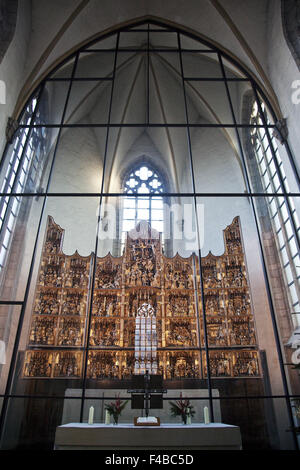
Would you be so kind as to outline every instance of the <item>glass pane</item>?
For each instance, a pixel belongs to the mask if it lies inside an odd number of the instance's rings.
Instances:
[[[223,128],[201,128],[194,129],[191,135],[191,145],[193,158],[194,176],[195,180],[196,192],[206,193],[212,193],[216,192],[221,193],[244,192],[246,188],[243,173],[242,166],[237,143],[229,129]]]
[[[225,70],[226,77],[229,78],[235,78],[233,77],[242,78],[246,78],[246,75],[235,65],[230,61],[222,57],[222,62],[224,66]]]
[[[101,190],[103,163],[103,154],[105,143],[107,128],[97,129],[94,133],[91,129],[84,127],[65,129],[61,135],[58,143],[52,147],[55,152],[55,158],[49,190],[50,193],[99,193]]]
[[[178,47],[178,43],[177,34],[174,32],[150,32],[150,47],[153,48],[159,49],[160,48],[173,48],[177,49]],[[155,27],[152,29],[156,29]]]
[[[294,450],[294,445],[292,435],[289,431],[290,427],[286,402],[284,398],[265,399],[261,398],[245,398],[230,400],[225,398],[220,400],[222,422],[226,421],[232,424],[240,427],[243,444],[243,450],[248,451],[260,449],[265,451],[278,450]],[[218,399],[213,401],[218,404]]]
[[[115,52],[103,52],[105,53],[97,52],[93,52],[89,53],[85,52],[79,55],[79,60],[78,60],[75,74],[75,78],[98,78],[102,77],[111,78],[113,74],[113,69]]]
[[[8,146],[1,174],[0,185],[2,193],[27,193],[40,192],[42,180],[47,181],[46,177],[48,172],[45,166],[47,163],[51,164],[52,155],[50,147],[52,139],[56,137],[57,133],[57,129],[47,129],[44,127],[32,128],[34,129],[22,128],[16,133],[12,144]],[[1,197],[0,206],[0,213],[2,219],[4,217],[3,209],[4,199]],[[36,118],[36,121],[41,122],[41,118]]]
[[[225,98],[226,96],[226,90],[223,82],[215,81],[190,81],[186,80],[186,87],[188,98],[188,110],[189,122],[194,125],[208,123],[217,125],[224,124],[224,126],[233,124],[233,119],[229,103]]]
[[[135,217],[136,212],[135,209],[124,209],[123,215],[124,219],[134,219]]]
[[[118,210],[116,198],[109,198],[109,206],[114,206],[114,212],[119,215],[119,222],[114,224],[112,216],[108,217],[101,229],[96,272],[90,344],[88,376],[91,380],[89,388],[95,387],[93,380],[97,379],[109,384],[114,394],[120,380],[129,380],[132,373],[140,374],[148,368],[155,374],[161,374],[170,384],[177,379],[194,381],[200,379],[200,355],[197,349],[199,334],[196,314],[199,305],[195,303],[193,254],[198,251],[192,200],[184,198],[180,207],[176,200],[163,199],[162,222],[154,221],[149,224],[136,222],[132,230],[126,233],[127,222],[122,221],[122,211]],[[161,290],[164,285],[166,300],[163,300]],[[181,220],[185,215],[189,221],[184,225]]]
[[[111,90],[111,81],[105,80],[90,80],[88,81],[77,81],[73,82],[65,117],[64,124],[69,125],[92,124],[96,125],[98,124],[103,125],[107,123],[110,102]],[[96,139],[98,135],[102,136],[102,132],[106,132],[100,127],[94,129]]]
[[[137,214],[137,219],[140,220],[149,220],[149,211],[146,209],[138,209]]]
[[[109,128],[108,145],[106,155],[106,170],[104,178],[104,191],[111,193],[121,193],[125,191],[129,194],[133,194],[137,191],[141,194],[159,194],[163,192],[176,192],[180,191],[190,193],[193,189],[191,178],[190,161],[186,128],[168,127],[147,127],[129,127],[113,127]],[[139,179],[135,172],[139,170],[141,166],[145,166],[154,173],[146,180]],[[105,145],[105,136],[98,137],[98,141]]]
[[[95,41],[91,44],[87,46],[85,50],[90,51],[94,51],[97,49],[101,50],[102,49],[115,49],[116,47],[117,39],[117,35],[113,35],[103,39],[98,40],[100,41]]]
[[[185,78],[222,78],[222,71],[219,62],[217,54],[211,53],[199,53],[195,54],[194,52],[182,52],[183,69]],[[201,47],[200,43],[198,47]]]
[[[126,52],[118,54],[116,66],[116,74],[114,82],[114,90],[112,103],[111,120],[112,123],[147,123],[147,87],[146,56],[144,53]]]
[[[150,123],[159,123],[163,124],[170,123],[177,123],[184,124],[186,121],[184,99],[181,74],[180,62],[180,58],[177,52],[170,53],[166,52],[150,53],[150,90],[149,94],[150,118]]]
[[[8,409],[6,418],[5,429],[1,443],[1,449],[6,450],[53,451],[55,440],[56,427],[69,423],[69,417],[74,422],[79,422],[80,416],[81,399],[76,399],[68,398],[68,389],[61,394],[66,396],[64,399],[52,398],[38,398],[34,397],[26,398],[10,398],[8,402]]]
[[[37,247],[28,294],[23,326],[18,346],[17,356],[11,389],[11,394],[22,395],[63,396],[68,388],[81,388],[86,357],[85,349],[90,275],[96,240],[97,200],[93,198],[54,198],[49,198],[45,206]],[[33,209],[29,226],[38,226]],[[21,278],[20,285],[27,279],[28,273]],[[17,330],[15,323],[13,332]],[[25,251],[25,258],[29,255]]]
[[[51,79],[58,79],[67,78],[71,78],[72,73],[74,64],[74,58],[73,58],[64,62],[64,64],[59,67],[58,70],[53,72],[50,76]]]
[[[18,324],[21,310],[21,306],[5,305],[0,305],[0,393],[2,396],[5,392],[13,353],[13,349],[16,336],[16,328]],[[3,402],[3,397],[0,397],[0,413]]]
[[[42,116],[44,116],[47,124],[56,125],[60,125],[63,115],[64,108],[66,103],[70,83],[67,79],[67,81],[47,81],[45,87],[38,104],[38,109]],[[39,124],[38,120],[35,124]]]
[[[231,101],[235,118],[237,124],[250,124],[249,119],[249,114],[243,113],[241,107],[242,109],[241,103],[245,100],[245,96],[252,96],[253,94],[250,81],[228,81],[227,84],[229,91]],[[236,78],[234,75],[232,78]]]
[[[133,30],[130,32],[122,32],[120,33],[119,44],[119,48],[125,50],[129,48],[140,49],[144,49],[148,47],[148,36],[147,32],[133,32]],[[141,29],[147,29],[147,27],[141,27]]]
[[[211,47],[206,45],[199,41],[193,39],[185,35],[181,34],[180,36],[181,44],[181,48],[184,49],[194,49],[196,50],[203,49],[207,50],[205,49],[211,50]]]
[[[137,202],[137,207],[140,209],[148,209],[149,207],[150,202],[149,199],[138,199]]]
[[[21,198],[12,197],[8,204],[7,215],[2,224],[0,253],[0,299],[3,301],[22,301],[25,293],[33,252],[37,231],[37,226],[40,216],[44,198],[25,197]],[[29,229],[24,231],[24,223]],[[14,217],[12,217],[12,210],[14,210]],[[10,229],[7,227],[10,223]]]

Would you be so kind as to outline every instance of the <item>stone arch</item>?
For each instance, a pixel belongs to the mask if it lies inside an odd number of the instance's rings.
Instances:
[[[145,16],[118,23],[107,29],[92,35],[74,46],[60,56],[39,75],[30,83],[25,84],[19,95],[13,114],[14,119],[18,119],[27,100],[32,94],[47,77],[54,73],[70,59],[75,56],[79,49],[86,47],[109,37],[125,28],[137,27],[145,23],[149,22],[161,27],[169,27],[195,40],[219,50],[221,55],[230,62],[248,77],[252,81],[256,83],[264,100],[268,103],[269,107],[272,111],[273,116],[276,121],[282,117],[282,113],[275,92],[265,85],[251,70],[247,65],[228,49],[218,42],[211,38],[206,36],[200,32],[173,21],[164,18],[151,15],[145,15]]]
[[[18,0],[0,0],[0,63],[1,63],[8,48],[13,38],[16,26],[17,19],[18,5]]]
[[[288,46],[291,52],[299,70],[300,70],[300,4],[298,0],[282,0],[281,4],[282,22],[284,35]]]

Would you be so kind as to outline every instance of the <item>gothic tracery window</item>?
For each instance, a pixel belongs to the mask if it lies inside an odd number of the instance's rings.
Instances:
[[[163,232],[163,199],[160,195],[164,190],[162,181],[157,171],[145,164],[141,164],[138,168],[132,171],[124,182],[124,191],[129,196],[124,198],[122,220],[122,244],[124,247],[125,237],[127,232],[135,228],[138,222],[142,220],[148,221],[152,228],[161,233]]]

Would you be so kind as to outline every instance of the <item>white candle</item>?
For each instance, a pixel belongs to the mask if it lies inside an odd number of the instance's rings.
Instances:
[[[94,408],[92,405],[89,409],[88,425],[89,424],[93,424],[94,414]]]
[[[191,425],[191,413],[189,412],[187,416],[187,425]]]
[[[105,423],[106,425],[110,424],[110,415],[108,410],[106,410],[105,415]]]
[[[205,424],[209,424],[210,423],[209,416],[209,412],[208,407],[204,407],[204,422]]]

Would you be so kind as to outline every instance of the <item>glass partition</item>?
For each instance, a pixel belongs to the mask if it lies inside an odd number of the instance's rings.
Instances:
[[[105,422],[105,405],[118,396],[129,401],[119,422],[132,423],[134,417],[145,412],[131,408],[132,375],[152,374],[163,378],[163,408],[153,410],[163,423],[180,423],[171,414],[169,400],[188,399],[194,411],[193,423],[204,422],[204,407],[208,408],[210,421],[240,426],[244,449],[296,449],[299,424],[299,294],[299,194],[287,146],[283,152],[273,133],[275,120],[269,104],[243,66],[207,42],[154,21],[128,27],[82,47],[51,73],[27,104],[2,162],[0,206],[0,354],[1,444],[4,449],[52,449],[56,427],[70,422],[87,422],[91,405],[95,408],[94,422]]]

